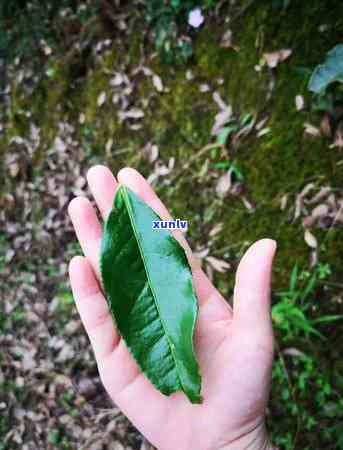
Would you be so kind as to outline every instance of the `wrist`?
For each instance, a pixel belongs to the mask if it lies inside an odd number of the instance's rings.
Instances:
[[[219,448],[218,450],[279,450],[273,446],[269,437],[264,422],[257,427],[251,431],[227,443]]]

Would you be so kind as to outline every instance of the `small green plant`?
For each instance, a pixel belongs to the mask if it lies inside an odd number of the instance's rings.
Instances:
[[[315,303],[313,296],[318,286],[318,282],[326,279],[331,273],[331,267],[327,264],[317,264],[312,272],[304,271],[299,272],[299,268],[297,264],[293,268],[288,289],[279,291],[275,293],[275,297],[280,299],[272,308],[272,317],[276,327],[282,335],[284,341],[292,339],[299,335],[310,336],[311,334],[323,337],[320,332],[316,329],[315,325],[319,323],[326,323],[341,319],[343,316],[332,316],[328,315],[315,319],[311,319],[307,314],[311,308]]]
[[[254,118],[252,114],[248,113],[244,115],[239,117],[231,116],[220,130],[217,136],[217,143],[220,145],[225,145],[231,135],[236,135],[241,132],[245,129],[250,128],[254,122]]]
[[[342,427],[332,417],[342,417],[342,403],[336,386],[339,382],[334,382],[322,368],[316,355],[308,354],[298,348],[309,347],[306,343],[311,342],[303,338],[321,339],[325,338],[317,328],[318,324],[332,322],[343,318],[338,315],[334,316],[326,315],[316,319],[311,317],[311,309],[317,303],[315,296],[320,286],[331,274],[331,268],[329,264],[319,263],[311,270],[300,270],[297,264],[293,267],[288,288],[276,292],[275,297],[279,299],[272,309],[272,316],[280,341],[285,348],[280,348],[277,343],[277,354],[273,368],[273,380],[272,387],[275,397],[275,408],[282,408],[284,414],[289,415],[289,423],[285,422],[286,429],[282,431],[278,429],[273,430],[273,442],[287,450],[292,450],[297,447],[298,434],[302,430],[312,431],[322,425],[326,430],[326,438],[329,443],[334,437],[338,442]],[[309,397],[308,393],[310,389],[313,394]],[[272,421],[271,428],[276,425]],[[281,398],[282,406],[278,404]],[[293,347],[295,342],[298,347]]]

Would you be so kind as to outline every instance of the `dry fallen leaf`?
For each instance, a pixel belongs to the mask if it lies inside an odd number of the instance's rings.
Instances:
[[[194,77],[194,76],[191,70],[187,70],[185,76],[186,80],[189,81],[193,79]]]
[[[219,223],[217,224],[213,227],[209,233],[209,237],[213,237],[222,231],[223,227],[223,223]]]
[[[203,248],[193,252],[193,256],[199,260],[201,260],[205,258],[209,253],[210,249],[206,247],[204,248]]]
[[[20,171],[20,166],[18,162],[17,161],[13,161],[15,162],[10,163],[8,167],[10,175],[13,178],[17,177]]]
[[[221,97],[218,91],[215,91],[213,94],[213,99],[218,106],[220,110],[227,110],[229,108],[229,104],[228,106]]]
[[[318,243],[316,237],[307,229],[306,228],[304,235],[304,239],[307,245],[311,248],[316,249],[318,245]]]
[[[338,209],[337,208],[336,199],[335,194],[332,193],[328,196],[327,201],[328,206],[334,210]]]
[[[303,198],[315,187],[314,183],[309,183],[307,184],[306,184],[302,190],[299,195]]]
[[[309,204],[314,204],[324,200],[328,197],[331,191],[331,188],[327,186],[325,187],[321,187],[318,193],[313,197],[309,200],[306,202]]]
[[[209,84],[205,83],[204,83],[199,86],[199,90],[201,93],[205,93],[210,91],[210,88]]]
[[[287,348],[283,350],[283,353],[286,355],[297,357],[302,357],[306,354],[296,348],[290,347],[292,348]]]
[[[218,272],[223,273],[230,269],[231,267],[231,265],[225,261],[221,259],[216,258],[211,256],[207,256],[209,257],[206,257],[206,261],[211,265],[214,270]]]
[[[126,111],[119,111],[118,114],[120,121],[123,121],[127,119],[139,119],[145,116],[144,111],[138,108],[132,108]]]
[[[250,202],[246,196],[242,196],[242,198],[241,198],[244,205],[249,212],[249,213],[253,213],[255,210],[255,206]]]
[[[230,168],[227,172],[222,175],[219,179],[216,187],[216,191],[217,195],[221,198],[224,198],[229,192],[231,188],[232,184],[232,171]]]
[[[276,68],[279,63],[284,61],[290,57],[292,53],[292,49],[281,49],[281,50],[269,53],[266,53],[263,55],[266,62],[269,68]]]
[[[306,133],[313,136],[319,136],[321,135],[320,130],[316,127],[309,123],[306,123],[304,124],[305,132]]]
[[[336,147],[340,149],[343,148],[343,127],[341,127],[336,131],[335,136],[335,138],[333,144],[330,145],[330,148],[334,148]]]
[[[152,81],[155,88],[158,92],[163,92],[163,86],[162,79],[156,74],[155,73],[152,77]]]
[[[80,113],[79,118],[79,122],[80,124],[84,124],[85,122],[86,117],[84,113]]]
[[[295,98],[295,102],[297,111],[301,111],[304,107],[304,99],[302,95],[297,95]]]
[[[110,137],[106,143],[105,147],[106,155],[110,155],[113,145],[114,142],[112,138],[111,139]]]
[[[123,84],[124,82],[124,78],[122,74],[118,73],[116,73],[114,77],[109,82],[112,87],[117,87]]]
[[[285,209],[287,205],[288,198],[288,194],[284,194],[281,199],[280,204],[280,208],[282,211],[285,210]]]
[[[97,106],[100,107],[105,103],[107,96],[105,91],[102,91],[99,95],[97,101]]]
[[[5,256],[5,262],[7,263],[11,262],[11,261],[15,255],[15,251],[11,248],[7,250]]]
[[[311,216],[307,216],[302,220],[302,224],[304,228],[309,228],[313,226],[316,223],[317,219],[317,218],[310,215]]]
[[[332,132],[330,118],[328,114],[326,112],[323,117],[320,126],[320,131],[322,135],[328,137],[329,139],[332,135]]]
[[[324,204],[320,204],[313,209],[311,215],[312,216],[315,218],[317,218],[322,217],[327,215],[329,211],[329,209],[328,205]]]
[[[224,48],[232,48],[236,50],[237,50],[237,47],[234,46],[232,40],[232,34],[233,36],[232,30],[228,29],[222,36],[220,46]]]
[[[151,142],[148,142],[142,149],[143,157],[150,163],[154,163],[157,159],[159,155],[159,149],[157,145],[151,144]]]

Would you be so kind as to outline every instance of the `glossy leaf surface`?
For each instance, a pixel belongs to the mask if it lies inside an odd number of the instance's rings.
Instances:
[[[181,246],[168,230],[164,229],[153,230],[152,222],[161,218],[134,193],[125,186],[120,186],[116,193],[113,208],[105,224],[103,233],[100,265],[103,285],[112,315],[120,333],[141,369],[155,386],[164,394],[168,395],[182,389],[192,402],[197,403],[201,401],[200,393],[201,381],[199,369],[193,349],[193,336],[197,313],[197,301],[192,282],[192,276],[185,252]]]

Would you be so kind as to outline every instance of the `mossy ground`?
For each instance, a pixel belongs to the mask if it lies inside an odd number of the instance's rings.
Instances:
[[[308,268],[310,250],[304,241],[301,221],[291,221],[289,210],[281,211],[280,202],[282,196],[288,192],[292,203],[296,194],[309,182],[314,181],[337,188],[343,184],[342,155],[337,148],[330,149],[326,139],[304,135],[304,121],[318,122],[320,118],[307,111],[298,113],[295,106],[295,95],[304,95],[306,105],[310,104],[311,98],[307,90],[305,72],[321,61],[326,51],[338,43],[343,27],[343,4],[338,1],[317,1],[310,2],[292,2],[289,8],[283,12],[262,1],[256,2],[246,13],[231,25],[236,50],[220,48],[219,42],[227,26],[210,23],[195,37],[195,58],[185,67],[163,65],[156,56],[145,63],[160,75],[168,90],[159,95],[146,77],[137,84],[135,99],[153,96],[139,130],[131,131],[125,123],[118,123],[115,106],[108,100],[100,109],[96,102],[101,91],[108,90],[109,72],[124,64],[129,69],[137,67],[141,57],[137,38],[121,47],[115,46],[105,53],[101,60],[88,66],[86,61],[73,62],[86,74],[77,84],[72,78],[74,72],[63,63],[63,59],[56,59],[52,77],[45,80],[29,99],[13,86],[12,93],[12,106],[7,135],[0,145],[0,153],[4,154],[11,136],[27,134],[31,120],[41,129],[42,143],[36,158],[38,168],[45,157],[45,152],[55,137],[59,121],[70,121],[76,128],[76,136],[85,147],[87,163],[100,162],[109,164],[115,172],[124,165],[132,165],[148,176],[152,168],[143,160],[140,149],[149,141],[158,145],[161,159],[166,162],[171,156],[176,158],[176,171],[196,152],[211,141],[211,129],[217,109],[210,93],[200,93],[199,84],[206,83],[220,92],[224,100],[231,104],[236,114],[268,115],[270,132],[261,138],[251,137],[243,141],[233,157],[241,169],[251,198],[256,205],[256,211],[250,214],[238,198],[216,199],[215,183],[201,182],[197,176],[207,156],[200,158],[171,186],[161,185],[157,190],[174,215],[190,220],[190,242],[194,245],[201,240],[203,231],[211,225],[221,222],[225,225],[216,243],[217,249],[228,247],[228,255],[235,263],[247,244],[264,237],[275,238],[278,243],[278,253],[275,266],[274,289],[286,286],[295,262],[303,268]],[[314,230],[319,242],[325,242],[319,255],[320,261],[330,263],[334,282],[343,276],[343,241],[341,228],[328,231]],[[292,56],[277,67],[273,74],[265,67],[258,73],[255,68],[264,53],[281,49],[292,48]],[[217,275],[216,282],[226,295],[232,292],[233,274]],[[105,153],[106,142],[112,137],[114,153]],[[270,100],[266,100],[271,79],[275,82],[274,92]],[[192,70],[194,80],[186,80],[185,70]],[[81,112],[85,114],[85,123],[80,125],[78,119]],[[323,23],[329,25],[324,33],[317,30]],[[22,112],[29,109],[33,114],[28,119]],[[331,364],[322,356],[322,366]],[[115,153],[117,148],[126,149],[125,153]],[[320,305],[323,312],[328,308],[324,305]],[[223,78],[223,85],[216,81]]]

